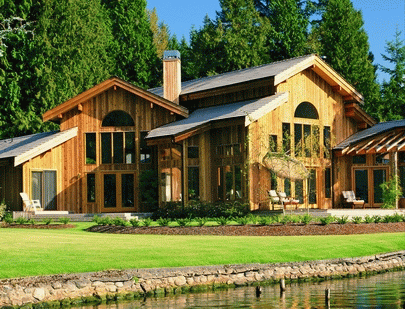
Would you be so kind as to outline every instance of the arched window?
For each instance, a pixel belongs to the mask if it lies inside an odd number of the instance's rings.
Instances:
[[[134,122],[131,116],[127,113],[123,111],[118,110],[116,111],[111,112],[103,119],[102,124],[103,127],[118,126],[135,126]]]
[[[301,102],[297,107],[295,111],[294,117],[312,119],[319,119],[319,116],[317,110],[314,105],[308,102]]]

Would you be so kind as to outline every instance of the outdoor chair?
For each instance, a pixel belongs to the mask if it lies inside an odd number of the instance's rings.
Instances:
[[[24,205],[24,211],[40,211],[44,210],[42,208],[39,200],[33,200],[29,199],[28,194],[23,192],[21,192],[20,195],[23,201]]]
[[[287,196],[285,192],[277,192],[278,195],[282,203],[284,208],[286,209],[286,206],[289,205],[295,205],[296,210],[299,203],[299,200],[292,198],[287,198]]]
[[[364,210],[365,206],[365,201],[360,199],[356,198],[354,191],[342,191],[343,199],[344,197],[344,202],[345,204],[351,206],[354,210],[355,206],[361,206]]]

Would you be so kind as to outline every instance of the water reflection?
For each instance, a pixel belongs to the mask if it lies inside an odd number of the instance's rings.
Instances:
[[[392,272],[384,274],[361,278],[355,278],[321,282],[317,283],[301,283],[287,284],[285,293],[280,293],[279,285],[263,286],[261,297],[256,297],[255,287],[246,287],[213,292],[174,295],[166,297],[145,299],[106,305],[94,306],[93,309],[122,309],[145,308],[267,308],[405,308],[405,272]],[[331,289],[330,307],[325,302],[325,289]],[[86,309],[91,307],[81,307]]]

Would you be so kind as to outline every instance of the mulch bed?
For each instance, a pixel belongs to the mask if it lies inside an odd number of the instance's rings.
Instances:
[[[397,223],[384,223],[356,224],[352,223],[342,224],[333,223],[325,226],[320,224],[313,224],[305,225],[299,224],[277,225],[266,226],[256,225],[247,225],[243,226],[239,225],[214,226],[192,227],[133,227],[111,226],[103,226],[99,225],[90,227],[87,231],[102,233],[127,234],[149,234],[172,235],[209,235],[232,236],[289,236],[312,235],[342,235],[359,234],[382,233],[405,232],[405,222]]]
[[[0,228],[17,228],[36,229],[63,229],[74,228],[75,226],[76,225],[68,224],[47,224],[49,225],[43,224],[5,224],[1,225],[0,223]]]

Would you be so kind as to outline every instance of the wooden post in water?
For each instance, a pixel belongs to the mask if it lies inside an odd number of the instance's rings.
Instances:
[[[325,289],[325,304],[326,308],[330,308],[330,299],[331,293],[330,288],[326,288],[328,289]]]
[[[284,292],[286,288],[285,285],[285,280],[283,277],[280,281],[280,291],[283,292]]]

